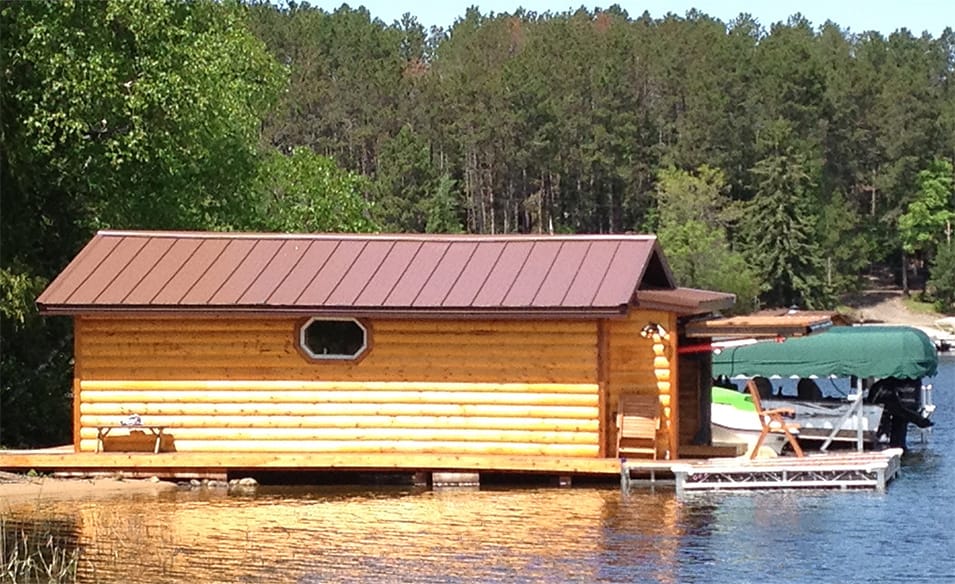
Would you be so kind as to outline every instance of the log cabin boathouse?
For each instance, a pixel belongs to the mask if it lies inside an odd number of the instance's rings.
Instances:
[[[251,470],[518,472],[561,476],[618,474],[621,443],[620,412],[630,400],[653,422],[648,442],[626,456],[672,460],[707,439],[709,424],[709,353],[679,355],[681,322],[732,306],[733,295],[677,287],[656,237],[641,235],[538,236],[287,234],[103,231],[98,233],[36,301],[43,315],[68,315],[74,319],[73,453],[63,456],[59,466],[181,475]],[[142,425],[121,427],[131,417]]]

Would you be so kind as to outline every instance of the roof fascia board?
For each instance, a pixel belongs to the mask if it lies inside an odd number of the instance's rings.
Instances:
[[[141,317],[166,316],[256,316],[260,317],[305,316],[326,316],[368,318],[462,319],[584,319],[615,318],[627,315],[629,306],[623,305],[615,308],[589,309],[539,309],[529,310],[525,309],[505,310],[499,309],[475,310],[433,309],[429,310],[411,309],[323,308],[318,307],[284,308],[255,307],[213,308],[206,307],[186,308],[112,307],[82,306],[40,306],[40,314],[48,316],[118,316]]]

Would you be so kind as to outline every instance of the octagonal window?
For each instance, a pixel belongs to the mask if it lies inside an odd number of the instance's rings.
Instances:
[[[300,328],[300,345],[305,354],[314,359],[354,359],[360,356],[367,348],[367,331],[363,325],[354,319],[343,319],[339,320],[312,318]]]

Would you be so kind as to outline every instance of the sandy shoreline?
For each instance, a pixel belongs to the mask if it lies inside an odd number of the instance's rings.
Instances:
[[[74,479],[63,479],[48,477],[28,477],[24,475],[13,476],[4,472],[4,479],[0,484],[0,512],[7,504],[37,501],[119,496],[134,494],[157,495],[177,488],[174,483],[152,479],[136,480],[108,478]]]

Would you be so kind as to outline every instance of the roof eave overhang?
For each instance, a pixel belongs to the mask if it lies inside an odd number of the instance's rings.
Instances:
[[[679,288],[671,291],[637,291],[635,295],[635,302],[638,308],[650,310],[658,310],[668,312],[673,312],[680,316],[702,315],[732,308],[735,304],[735,295],[729,294],[714,294],[712,298],[696,301],[689,301],[679,296]],[[670,297],[661,297],[660,292],[671,292]]]
[[[237,316],[272,317],[331,316],[367,318],[424,319],[587,319],[618,318],[627,314],[630,306],[624,305],[608,307],[558,308],[547,307],[543,308],[522,307],[518,308],[411,308],[327,307],[305,306],[298,307],[246,306],[116,306],[77,305],[63,306],[38,306],[40,314],[48,316],[121,316],[136,317],[151,316],[158,317],[191,316]]]

